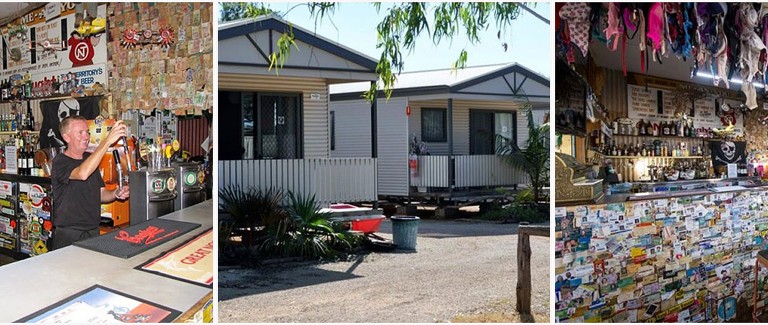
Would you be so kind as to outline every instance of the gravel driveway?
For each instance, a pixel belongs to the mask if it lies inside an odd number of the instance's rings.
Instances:
[[[318,264],[303,263],[290,265],[264,267],[257,269],[219,268],[219,322],[444,322],[458,316],[477,313],[492,309],[512,314],[514,310],[516,278],[517,225],[469,222],[421,220],[416,253],[372,253],[353,261]],[[532,308],[534,314],[549,315],[549,237],[531,237],[533,283]],[[380,235],[391,239],[391,223],[387,220],[382,225]]]

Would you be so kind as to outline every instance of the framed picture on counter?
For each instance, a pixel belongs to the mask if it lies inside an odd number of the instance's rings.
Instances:
[[[116,322],[135,323],[149,323],[170,322],[179,316],[181,312],[111,289],[99,285],[95,285],[64,299],[37,312],[16,321],[18,323],[112,323]]]

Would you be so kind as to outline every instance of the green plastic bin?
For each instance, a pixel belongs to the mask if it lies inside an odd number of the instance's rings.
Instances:
[[[418,229],[420,218],[415,216],[393,216],[391,219],[392,224],[393,240],[394,244],[396,244],[398,249],[409,250],[415,250],[416,248]]]

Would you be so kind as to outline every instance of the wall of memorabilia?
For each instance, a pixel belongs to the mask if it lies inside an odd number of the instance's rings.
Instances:
[[[144,111],[150,111],[155,108],[172,111],[177,115],[202,115],[202,111],[212,107],[213,74],[212,51],[213,46],[212,27],[212,9],[210,3],[110,3],[107,9],[108,20],[110,21],[110,41],[108,46],[110,79],[114,108],[118,110],[137,109]]]
[[[768,126],[768,111],[757,109],[743,114],[745,114],[745,138],[747,146],[746,149],[748,162],[758,168],[763,167],[764,170],[768,165],[768,135],[765,131],[766,126]]]
[[[768,191],[755,190],[623,203],[566,207],[556,208],[556,246],[555,250],[556,284],[556,318],[563,322],[641,322],[717,322],[732,321],[751,322],[755,289],[755,264],[757,252],[768,247]],[[758,283],[758,309],[765,309],[765,289],[768,272],[761,268]]]

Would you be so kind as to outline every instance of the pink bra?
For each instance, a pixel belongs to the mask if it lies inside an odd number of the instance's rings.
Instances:
[[[664,10],[661,3],[654,3],[651,7],[649,14],[648,23],[648,31],[647,36],[652,42],[652,46],[654,51],[661,50],[662,46],[662,42],[664,42]]]
[[[608,25],[606,29],[604,29],[605,36],[611,51],[615,51],[619,42],[619,38],[623,32],[622,24],[620,23],[619,10],[615,3],[608,3]],[[612,40],[613,44],[611,47],[610,45]]]

